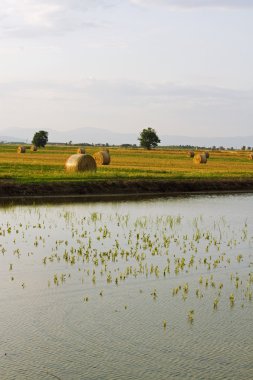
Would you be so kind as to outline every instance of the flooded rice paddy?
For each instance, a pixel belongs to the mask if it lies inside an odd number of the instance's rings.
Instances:
[[[0,379],[181,379],[253,379],[253,195],[239,195],[234,196],[203,196],[184,198],[173,198],[139,202],[79,203],[51,206],[24,206],[0,207]]]

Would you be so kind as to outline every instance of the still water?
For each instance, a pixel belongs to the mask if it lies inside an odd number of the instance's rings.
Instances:
[[[253,195],[201,196],[183,198],[172,198],[133,202],[79,203],[60,205],[45,205],[0,207],[0,379],[158,379],[253,379]]]

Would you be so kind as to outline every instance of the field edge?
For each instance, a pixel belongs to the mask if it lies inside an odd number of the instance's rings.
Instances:
[[[131,196],[144,194],[151,195],[167,195],[179,193],[216,193],[253,192],[253,179],[237,179],[230,179],[211,180],[204,179],[182,180],[153,180],[149,179],[145,180],[108,180],[76,182],[66,182],[28,183],[18,183],[6,180],[0,180],[0,198],[8,198],[23,197],[21,198],[37,197],[41,198],[46,197],[59,197],[82,196],[86,197],[111,196]]]

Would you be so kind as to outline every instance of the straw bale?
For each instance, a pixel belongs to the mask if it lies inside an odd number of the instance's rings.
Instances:
[[[30,148],[30,150],[34,152],[38,150],[36,149],[38,149],[36,145],[32,145]]]
[[[196,164],[206,164],[207,162],[207,158],[205,154],[198,154],[194,156],[193,162]]]
[[[96,163],[94,159],[91,155],[83,154],[74,154],[68,158],[65,164],[65,169],[68,171],[72,171],[76,172],[83,171],[96,171]]]
[[[24,146],[19,146],[17,149],[17,153],[25,153],[26,151],[26,147]]]
[[[248,155],[249,160],[253,160],[253,153],[249,153],[249,157]]]
[[[208,151],[205,151],[204,154],[205,154],[207,159],[211,156],[210,155]]]
[[[93,156],[95,160],[97,165],[109,165],[110,163],[110,156],[109,151],[105,150],[98,152],[96,152]]]
[[[85,149],[83,148],[78,148],[77,150],[77,154],[85,154]]]
[[[194,151],[189,151],[188,153],[188,157],[193,158],[194,156]]]

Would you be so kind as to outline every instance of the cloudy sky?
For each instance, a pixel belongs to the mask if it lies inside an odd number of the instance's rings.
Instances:
[[[64,130],[69,130],[84,127],[94,127],[124,132],[139,132],[142,128],[150,126],[162,134],[200,136],[220,136],[253,135],[253,0],[0,0],[0,131],[13,127]]]

